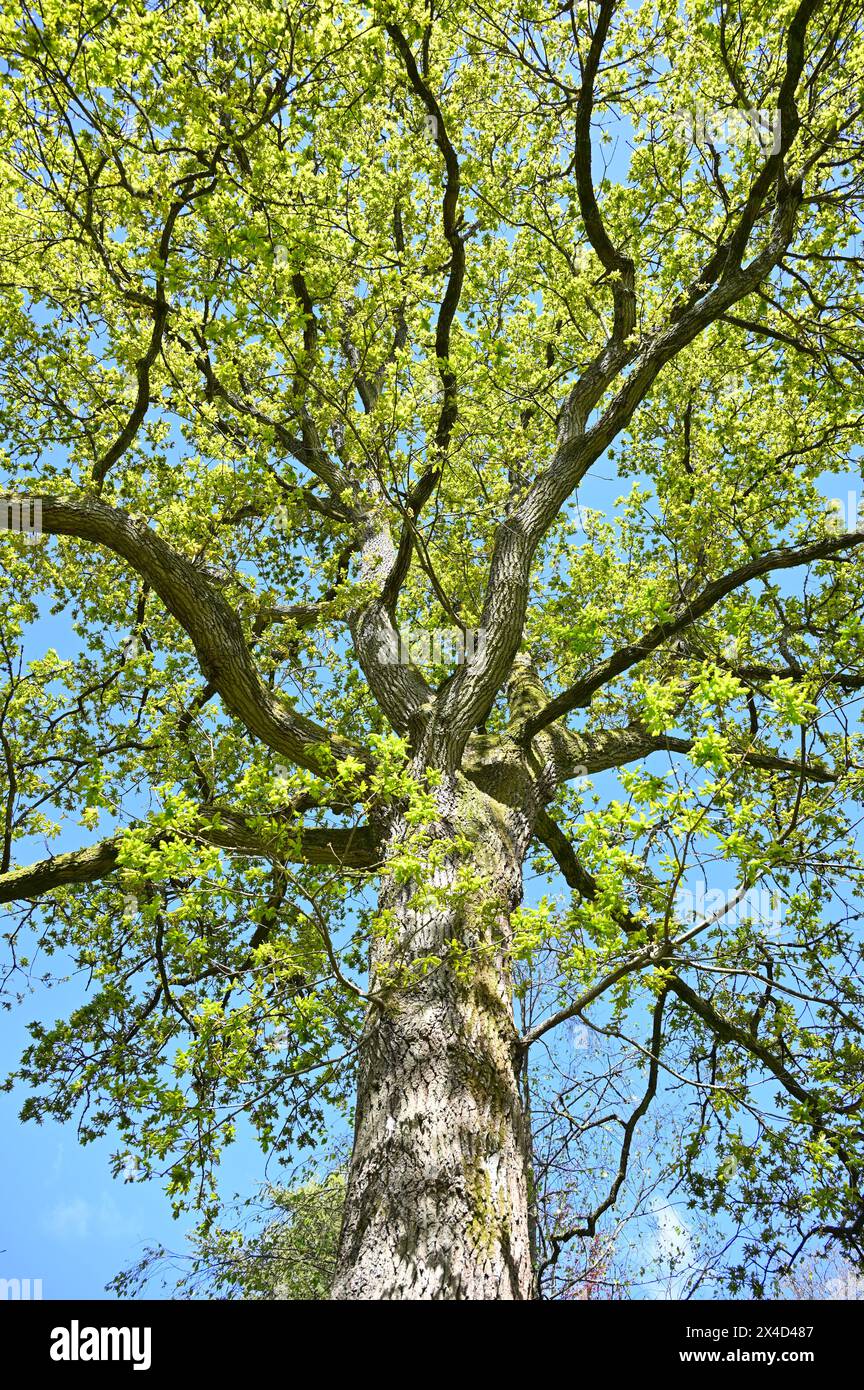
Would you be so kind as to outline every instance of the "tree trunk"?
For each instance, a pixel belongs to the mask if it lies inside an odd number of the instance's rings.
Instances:
[[[383,998],[371,1006],[361,1042],[355,1137],[333,1298],[341,1299],[526,1299],[531,1293],[526,1136],[518,1081],[521,1058],[512,1012],[510,916],[521,897],[521,864],[527,846],[525,814],[511,812],[458,777],[438,798],[442,815],[428,859],[439,849],[443,861],[430,872],[439,901],[430,906],[411,901],[430,882],[399,884],[385,875],[381,906],[393,913],[389,933],[373,944],[372,986]],[[432,955],[443,962],[388,988],[394,972]],[[467,866],[483,879],[482,887],[460,892],[459,872]],[[388,835],[391,859],[404,841],[405,823],[396,823]],[[468,856],[453,843],[460,833],[472,842]]]

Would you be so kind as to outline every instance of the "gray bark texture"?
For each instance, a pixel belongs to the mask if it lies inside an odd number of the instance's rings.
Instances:
[[[449,899],[446,905],[418,910],[410,904],[414,885],[387,885],[381,905],[394,912],[392,936],[373,944],[373,982],[432,954],[443,961],[371,1007],[362,1041],[355,1137],[334,1295],[336,1299],[519,1300],[530,1297],[531,1277],[528,1212],[528,1148],[518,1081],[522,1055],[512,1013],[510,916],[521,897],[521,866],[526,844],[528,818],[503,806],[458,778],[453,779],[437,832],[444,839],[458,830],[472,841],[473,864],[488,886],[463,898],[458,889],[459,854],[447,852],[432,881]],[[461,974],[452,963],[454,943],[466,953],[472,969]],[[390,844],[399,844],[405,828],[397,823],[391,830]]]

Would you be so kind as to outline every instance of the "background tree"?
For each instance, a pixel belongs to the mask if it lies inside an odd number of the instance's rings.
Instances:
[[[692,1200],[741,1224],[747,1253],[731,1276],[757,1293],[815,1240],[862,1255],[860,889],[862,531],[826,523],[823,472],[855,468],[861,418],[862,22],[855,3],[430,4],[103,3],[2,7],[2,412],[9,489],[40,500],[44,545],[4,540],[2,900],[13,905],[9,988],[45,954],[83,972],[88,994],[66,1020],[37,1026],[20,1068],[27,1117],[77,1118],[81,1138],[115,1132],[143,1178],[164,1173],[173,1198],[215,1215],[214,1165],[242,1119],[277,1154],[309,1147],[353,1109],[355,1127],[334,1293],[339,1298],[528,1298],[540,1263],[528,1099],[545,1051],[574,1019],[615,1039],[640,1083],[595,1113],[601,1083],[583,1088],[574,1125],[618,1138],[613,1175],[547,1243],[591,1238],[622,1192],[636,1129],[665,1087],[681,1087],[691,1127],[676,1163]],[[523,867],[561,873],[568,898],[523,901]],[[517,963],[543,979],[522,1029],[513,1015]],[[23,653],[49,611],[69,625],[63,649]],[[51,855],[35,846],[75,822],[102,835]],[[769,888],[783,904],[780,934],[769,935],[749,901]],[[583,518],[576,502],[611,473],[605,506]],[[724,899],[687,912],[698,879]],[[455,633],[455,655],[417,636]]]
[[[334,1274],[344,1195],[344,1181],[338,1172],[321,1179],[311,1178],[288,1187],[269,1187],[243,1205],[231,1227],[211,1227],[196,1234],[189,1251],[173,1252],[163,1247],[149,1248],[133,1267],[117,1276],[110,1285],[120,1297],[137,1296],[157,1277],[164,1288],[171,1287],[175,1298],[320,1301],[329,1298]]]

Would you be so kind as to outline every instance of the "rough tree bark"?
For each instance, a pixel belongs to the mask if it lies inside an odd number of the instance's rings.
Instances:
[[[372,988],[381,987],[382,999],[371,1006],[362,1040],[355,1135],[334,1296],[339,1299],[527,1299],[531,1291],[528,1204],[528,1145],[518,1081],[523,1057],[513,1017],[511,979],[511,913],[522,897],[522,863],[531,833],[526,787],[513,805],[497,801],[456,774],[438,796],[441,818],[434,835],[445,844],[444,861],[431,878],[447,904],[418,910],[411,901],[418,884],[385,882],[380,906],[393,912],[393,934],[372,944]],[[471,841],[473,866],[485,887],[462,896],[456,879],[464,862],[453,842],[460,835]],[[397,990],[385,986],[395,971],[432,954],[443,962]],[[390,849],[400,844],[406,829],[398,820],[389,830]],[[471,970],[461,975],[453,955],[464,950]]]

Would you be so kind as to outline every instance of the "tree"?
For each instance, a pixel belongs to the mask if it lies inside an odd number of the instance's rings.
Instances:
[[[165,1174],[173,1199],[215,1213],[214,1164],[242,1118],[271,1152],[303,1151],[349,1112],[355,1120],[334,1297],[528,1299],[538,1264],[531,1065],[574,1020],[627,1048],[642,1093],[571,1117],[578,1132],[612,1126],[619,1156],[582,1216],[548,1240],[591,1239],[619,1196],[638,1124],[666,1085],[687,1087],[691,1128],[676,1169],[693,1202],[751,1225],[753,1290],[816,1239],[862,1256],[860,861],[855,838],[862,787],[862,528],[826,516],[823,472],[855,470],[861,421],[862,22],[857,4],[785,3],[375,4],[154,0],[148,5],[3,6],[2,401],[8,483],[36,534],[5,538],[2,734],[5,818],[0,897],[15,906],[10,981],[33,968],[28,936],[89,987],[67,1019],[38,1025],[16,1076],[29,1087],[24,1116],[77,1117],[81,1138],[116,1132],[138,1177]],[[562,874],[568,897],[522,901],[525,863]],[[48,609],[72,629],[64,648],[23,657]],[[102,835],[46,857],[33,847],[75,821]],[[517,1028],[513,1001],[527,993],[545,1007]],[[753,903],[764,892],[781,904],[777,933]]]
[[[162,1247],[148,1248],[136,1266],[113,1279],[111,1286],[121,1297],[136,1296],[158,1275],[165,1288],[171,1274],[176,1297],[264,1300],[322,1300],[328,1298],[333,1277],[344,1195],[344,1182],[339,1173],[331,1173],[322,1180],[313,1178],[287,1187],[268,1187],[241,1207],[238,1224],[230,1228],[209,1228],[195,1234],[190,1253],[179,1255]]]

